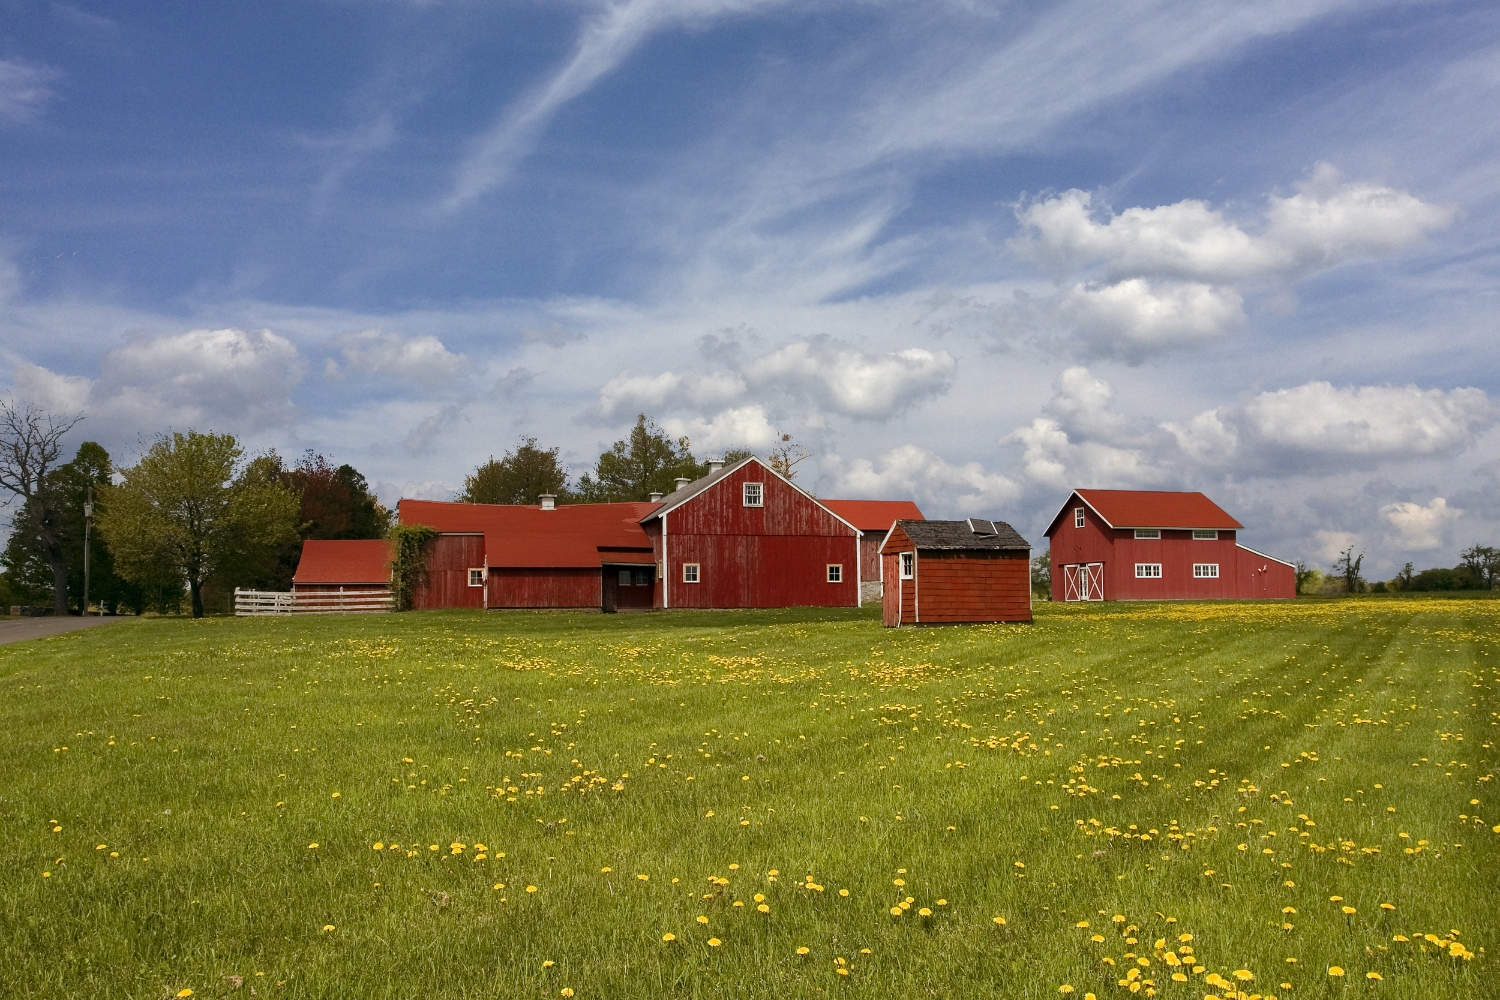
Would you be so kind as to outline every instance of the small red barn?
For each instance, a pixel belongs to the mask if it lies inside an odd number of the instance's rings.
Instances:
[[[899,520],[891,528],[880,549],[884,568],[883,624],[889,628],[904,625],[1015,621],[1024,622],[1032,620],[1030,581],[1030,545],[1006,523],[973,518],[963,521]]]
[[[293,580],[294,606],[304,610],[388,610],[391,576],[391,549],[388,540],[305,540]]]
[[[880,547],[892,525],[898,520],[925,520],[924,515],[913,501],[859,500],[821,500],[823,505],[860,531],[860,554],[861,604],[882,599],[884,582],[881,571]]]
[[[1297,592],[1294,566],[1237,543],[1237,533],[1243,526],[1201,492],[1138,491],[1076,489],[1045,531],[1050,541],[1053,601],[1114,600],[1293,598]]]
[[[761,608],[803,606],[858,606],[860,594],[860,531],[853,525],[756,458],[751,456],[678,488],[640,521],[651,543],[662,578],[657,605],[668,608]]]

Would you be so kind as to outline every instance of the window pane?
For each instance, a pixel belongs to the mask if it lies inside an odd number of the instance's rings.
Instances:
[[[628,586],[632,585],[632,571],[628,569],[623,569],[618,571],[618,584],[621,586]]]

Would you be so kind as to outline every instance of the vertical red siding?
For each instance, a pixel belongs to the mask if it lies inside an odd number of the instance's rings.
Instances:
[[[916,601],[915,580],[900,580],[899,558],[902,551],[912,551],[912,544],[902,529],[897,528],[892,531],[882,558],[882,567],[886,584],[882,598],[882,623],[888,627],[915,623]]]
[[[882,581],[880,547],[884,539],[885,532],[881,532],[865,532],[860,541],[860,554],[861,580],[866,583]]]
[[[484,539],[482,534],[441,534],[428,543],[426,550],[428,555],[426,580],[418,584],[413,594],[413,606],[417,609],[484,607],[484,587],[468,587],[468,569],[484,567]]]
[[[794,488],[752,461],[666,515],[664,579],[669,607],[718,608],[858,605],[858,569],[861,555],[855,530]],[[763,483],[763,507],[744,507],[742,488],[743,482]],[[700,564],[700,583],[684,584],[681,569],[686,562]],[[840,583],[826,582],[829,563],[843,567]],[[660,532],[651,534],[657,552],[662,554]]]
[[[488,607],[493,608],[600,608],[602,603],[601,570],[593,568],[491,568],[489,575]]]

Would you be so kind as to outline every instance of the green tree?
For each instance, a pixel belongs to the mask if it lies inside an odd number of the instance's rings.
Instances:
[[[1050,549],[1031,561],[1031,587],[1033,595],[1041,598],[1051,600],[1051,582]]]
[[[193,617],[203,616],[203,584],[213,573],[235,569],[296,536],[299,501],[295,492],[278,482],[266,480],[262,469],[239,469],[243,451],[232,435],[189,431],[160,436],[136,465],[124,471],[121,483],[104,491],[105,506],[98,523],[122,575],[145,586],[159,579],[165,569],[190,591]]]
[[[1476,544],[1460,553],[1461,567],[1472,580],[1475,589],[1494,589],[1500,574],[1500,548]]]
[[[1345,592],[1352,594],[1362,592],[1364,588],[1364,582],[1361,576],[1361,567],[1364,553],[1354,557],[1352,543],[1340,556],[1333,565],[1334,572],[1343,579],[1345,586]]]
[[[627,438],[616,442],[610,450],[601,454],[594,470],[580,478],[575,495],[582,502],[610,502],[645,501],[652,492],[669,493],[675,489],[675,480],[681,476],[694,481],[707,473],[707,466],[697,461],[690,451],[688,438],[684,436],[673,441],[642,413]]]
[[[21,508],[13,518],[13,532],[20,532],[29,546],[34,545],[45,559],[52,576],[52,588],[55,614],[64,615],[68,610],[68,562],[62,523],[64,501],[57,493],[55,473],[61,453],[62,437],[81,420],[81,416],[63,416],[51,413],[31,404],[0,401],[0,488],[21,501]]]
[[[459,502],[481,504],[527,505],[538,503],[540,495],[553,494],[561,500],[567,497],[567,471],[559,462],[559,448],[540,449],[535,437],[524,437],[498,461],[493,456],[466,478],[464,490],[458,497]]]
[[[1323,577],[1321,570],[1308,567],[1302,560],[1298,560],[1295,565],[1295,593],[1300,594],[1312,593],[1318,588],[1322,581]]]

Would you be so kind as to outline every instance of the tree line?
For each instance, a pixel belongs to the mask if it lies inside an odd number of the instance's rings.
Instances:
[[[116,469],[108,452],[96,442],[84,441],[71,460],[63,462],[62,440],[82,418],[55,414],[27,404],[0,401],[0,488],[11,501],[11,532],[3,553],[0,604],[50,604],[55,614],[81,614],[91,609],[116,613],[228,611],[234,587],[288,591],[304,542],[311,539],[371,539],[389,536],[394,513],[380,504],[361,472],[309,450],[292,465],[273,450],[249,456],[233,435],[187,431],[161,434],[134,465]],[[653,493],[671,493],[678,478],[697,479],[708,473],[708,463],[694,456],[687,437],[671,438],[642,413],[631,430],[573,483],[556,447],[543,448],[534,437],[524,437],[498,459],[492,456],[469,475],[456,499],[470,503],[533,504],[546,493],[562,503],[644,501]],[[811,453],[784,434],[770,455],[770,465],[790,478]],[[721,457],[729,463],[750,456],[750,451],[735,448]],[[87,605],[84,592],[85,539],[88,543]],[[92,504],[92,538],[84,508]]]
[[[1298,594],[1341,594],[1459,591],[1487,591],[1500,587],[1500,548],[1475,543],[1461,552],[1459,565],[1452,567],[1435,567],[1416,571],[1412,562],[1406,562],[1396,576],[1384,581],[1368,581],[1362,574],[1363,552],[1356,554],[1352,545],[1341,552],[1328,574],[1299,562],[1297,566]]]

